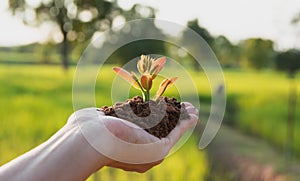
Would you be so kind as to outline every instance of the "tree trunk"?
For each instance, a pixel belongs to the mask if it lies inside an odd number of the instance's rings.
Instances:
[[[295,122],[296,109],[297,95],[297,85],[295,80],[293,79],[295,78],[290,78],[290,89],[288,103],[288,111],[287,120],[286,139],[286,158],[287,164],[290,162],[293,156],[294,133],[295,129],[294,130]]]
[[[65,71],[66,70],[67,70],[69,65],[68,62],[69,46],[67,39],[67,32],[63,31],[63,40],[61,50],[62,61],[62,65]]]

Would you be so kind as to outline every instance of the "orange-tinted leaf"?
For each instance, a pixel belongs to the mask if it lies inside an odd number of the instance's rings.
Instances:
[[[161,96],[164,92],[165,91],[168,84],[169,83],[169,79],[164,79],[164,81],[160,84],[159,88],[156,93],[155,99]]]
[[[150,75],[152,75],[152,77],[157,70],[158,68],[158,65],[156,65],[156,66],[151,68]],[[154,78],[155,78],[155,77],[154,76]]]
[[[141,83],[142,87],[146,89],[146,90],[150,90],[152,86],[152,79],[150,75],[144,75],[146,74],[142,75],[141,79]]]
[[[135,80],[130,73],[123,69],[118,67],[114,67],[113,70],[122,78],[127,81],[133,86],[137,89],[141,90],[139,89],[141,89],[138,83],[138,80]]]
[[[179,77],[174,77],[170,79],[170,83],[168,84],[167,88],[174,84],[174,83],[178,78]]]
[[[153,63],[151,67],[151,71],[153,69],[155,69],[154,74],[153,72],[152,78],[154,79],[157,75],[162,69],[165,64],[166,60],[166,59],[165,57],[161,57],[161,58],[156,59]]]
[[[177,79],[177,77],[173,77],[175,78],[168,79],[164,79],[162,83],[161,83],[157,92],[155,96],[155,100],[156,99],[162,95],[165,91],[166,89],[172,85],[173,85],[173,84]]]

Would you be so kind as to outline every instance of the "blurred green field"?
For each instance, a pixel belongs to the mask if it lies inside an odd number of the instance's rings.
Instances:
[[[290,81],[284,73],[272,72],[245,72],[241,73],[235,72],[226,72],[225,76],[227,84],[227,95],[235,95],[235,98],[238,105],[237,116],[234,123],[237,127],[245,132],[250,133],[267,140],[277,146],[282,150],[285,149],[286,135],[286,126],[288,107],[288,100],[290,84]],[[300,155],[300,100],[300,74],[298,74],[293,82],[297,84],[297,97],[295,121],[296,121],[294,129],[295,133],[294,144],[294,149],[297,154]]]
[[[1,84],[0,95],[1,106],[0,115],[0,165],[5,163],[23,153],[38,145],[48,138],[61,127],[65,124],[68,117],[73,111],[72,98],[72,86],[74,67],[68,73],[64,73],[61,68],[57,66],[25,65],[0,65],[0,80]],[[165,160],[162,164],[145,174],[129,173],[123,171],[107,168],[103,169],[96,176],[103,180],[128,180],[134,178],[141,180],[152,180],[152,178],[160,180],[182,180],[187,177],[190,180],[204,180],[205,175],[209,167],[206,158],[206,152],[198,150],[196,137],[188,141],[183,148]],[[96,102],[98,106],[106,105],[110,105],[111,101],[106,98],[110,97],[110,87],[109,83],[114,75],[110,67],[104,67],[103,74],[107,78],[99,80],[96,85],[96,97],[100,100]]]
[[[68,117],[73,112],[72,97],[72,86],[74,67],[67,73],[62,71],[61,67],[56,66],[34,65],[6,65],[0,64],[0,80],[1,84],[0,93],[0,102],[1,106],[0,113],[0,165],[12,159],[30,149],[36,146],[48,138],[61,127],[64,125]],[[226,87],[228,96],[233,96],[237,106],[236,117],[233,124],[239,129],[265,139],[283,149],[285,143],[288,93],[289,89],[289,82],[285,74],[276,72],[225,71]],[[113,180],[128,180],[133,177],[143,180],[167,180],[204,180],[206,174],[209,169],[209,164],[206,157],[206,153],[198,150],[196,145],[198,140],[193,138],[182,148],[172,156],[166,159],[162,164],[146,174],[127,173],[107,168],[101,170],[98,176],[101,180],[106,180],[109,178],[117,178]],[[109,66],[103,68],[104,79],[99,80],[96,84],[96,97],[98,106],[106,105],[110,105],[111,101],[106,98],[110,97],[110,83],[114,75]],[[296,80],[298,87],[298,95],[295,131],[295,145],[294,149],[299,155],[300,151],[300,108],[300,76],[298,73]],[[200,95],[210,96],[210,88],[208,82],[203,73],[192,72],[191,75],[197,83],[197,87]],[[168,94],[176,94],[177,90],[174,87],[168,91]],[[201,109],[204,113],[209,107],[201,104]],[[189,92],[189,85],[185,85],[183,92]],[[231,111],[226,114],[233,114]],[[131,94],[136,94],[133,90]]]
[[[2,164],[17,156],[42,142],[64,125],[67,118],[72,112],[72,74],[64,75],[63,71],[57,67],[47,66],[32,66],[0,65],[0,83],[1,81],[0,96],[1,105],[0,114],[0,125],[1,129],[0,136],[0,163]]]

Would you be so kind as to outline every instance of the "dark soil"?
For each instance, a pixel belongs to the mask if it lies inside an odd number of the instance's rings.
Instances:
[[[124,119],[133,123],[143,128],[149,133],[159,138],[166,137],[177,124],[180,119],[185,119],[189,117],[184,105],[179,102],[174,98],[161,97],[157,101],[149,100],[151,101],[144,102],[140,96],[136,96],[135,98],[129,99],[125,102],[117,103],[114,105],[109,107],[104,105],[102,108],[105,114],[105,115],[112,116]]]

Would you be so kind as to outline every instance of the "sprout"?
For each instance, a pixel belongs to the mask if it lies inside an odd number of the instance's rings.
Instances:
[[[138,61],[137,64],[137,68],[141,76],[139,80],[138,76],[133,72],[129,73],[129,72],[119,67],[114,67],[113,70],[120,76],[125,80],[129,82],[133,87],[141,91],[143,96],[144,101],[148,101],[150,98],[150,89],[152,88],[152,84],[153,80],[157,77],[158,74],[162,69],[165,64],[166,60],[165,56],[157,59],[156,60],[150,57],[145,55],[141,55],[141,57]],[[164,93],[166,89],[172,85],[177,79],[177,77],[173,77],[175,78],[167,79],[163,80],[155,96],[154,95],[154,100],[156,100]]]

